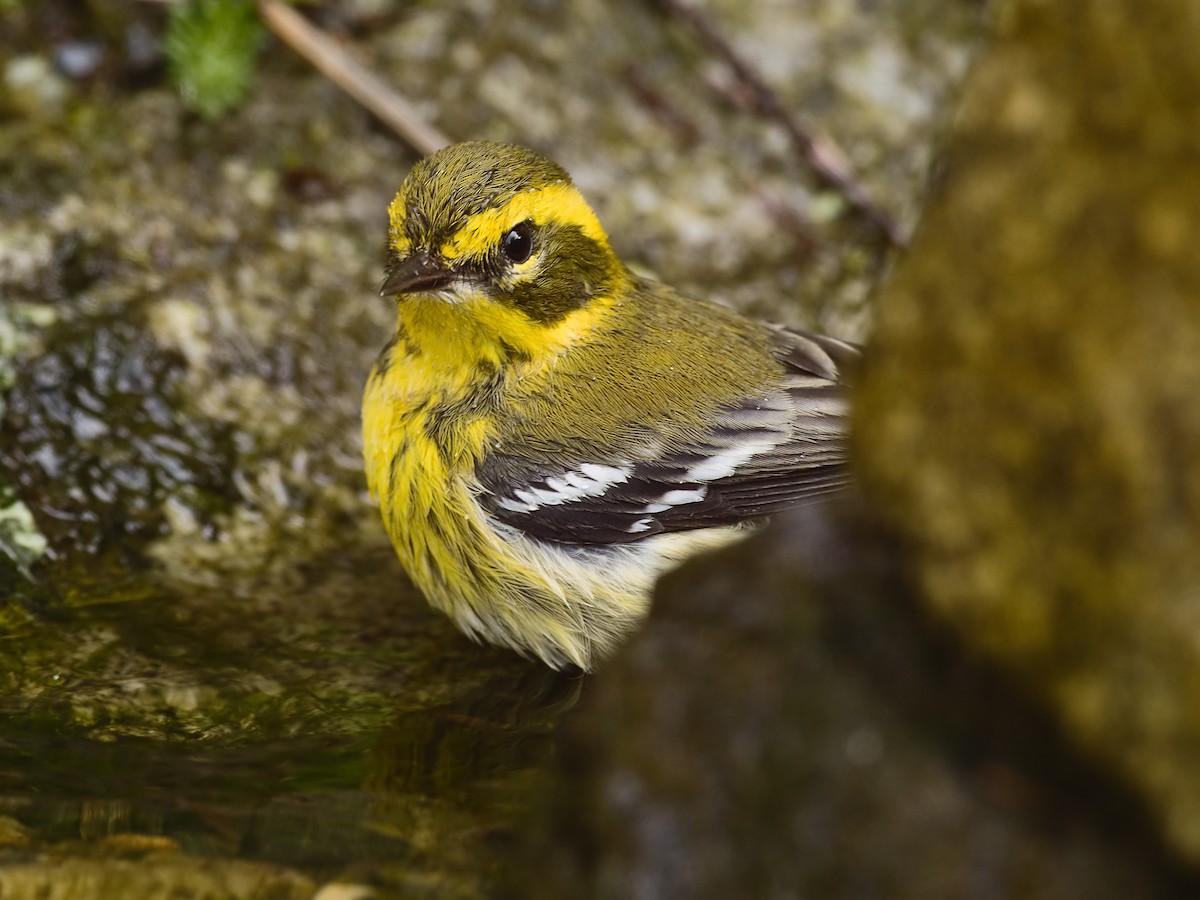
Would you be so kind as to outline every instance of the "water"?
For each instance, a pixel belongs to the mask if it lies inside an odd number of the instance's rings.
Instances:
[[[331,880],[370,884],[381,895],[473,897],[494,889],[512,832],[528,808],[536,773],[550,762],[558,717],[573,705],[584,683],[505,653],[471,645],[408,591],[385,546],[359,557],[344,557],[321,578],[286,598],[259,596],[257,604],[209,591],[180,592],[142,576],[143,593],[132,600],[129,582],[114,599],[91,594],[86,605],[63,603],[28,619],[3,645],[6,687],[0,748],[0,890],[7,896],[33,896],[38,883],[62,884],[62,865],[79,865],[77,896],[102,896],[118,883],[122,896],[160,896],[156,891],[259,878],[300,897]]]

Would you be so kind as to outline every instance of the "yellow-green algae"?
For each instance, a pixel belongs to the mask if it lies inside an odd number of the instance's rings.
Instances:
[[[1010,0],[997,6],[997,42],[974,76],[940,183],[913,250],[884,297],[856,410],[858,467],[875,502],[907,545],[924,600],[969,645],[1007,666],[1055,708],[1077,745],[1140,790],[1176,851],[1200,864],[1200,401],[1200,165],[1200,7],[1170,0],[1093,0],[1071,4]]]

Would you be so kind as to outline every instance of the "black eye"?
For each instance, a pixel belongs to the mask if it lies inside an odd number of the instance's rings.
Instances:
[[[528,260],[532,253],[534,227],[531,221],[525,220],[510,229],[501,239],[501,248],[504,254],[511,262],[519,264]]]

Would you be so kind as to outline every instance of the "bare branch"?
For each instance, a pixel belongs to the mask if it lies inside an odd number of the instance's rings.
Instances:
[[[424,120],[409,102],[354,60],[334,41],[312,25],[302,16],[280,0],[260,0],[259,7],[262,18],[278,37],[304,57],[326,76],[380,119],[422,155],[427,155],[451,143],[445,135]]]
[[[669,14],[686,23],[709,48],[725,63],[748,94],[753,111],[779,122],[787,132],[795,148],[822,180],[842,194],[848,203],[870,220],[893,246],[905,246],[909,237],[894,218],[875,204],[855,177],[847,159],[832,139],[805,126],[788,110],[778,96],[751,65],[745,61],[719,32],[714,24],[699,11],[684,0],[658,0],[660,6]]]

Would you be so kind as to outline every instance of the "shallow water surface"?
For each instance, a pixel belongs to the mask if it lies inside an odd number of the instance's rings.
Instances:
[[[6,640],[4,726],[0,738],[0,894],[35,897],[40,885],[73,884],[77,896],[161,896],[175,889],[216,896],[307,896],[329,880],[370,885],[377,895],[477,896],[493,887],[511,833],[527,806],[534,774],[551,756],[555,722],[574,703],[583,683],[507,654],[473,646],[410,594],[386,551],[339,563],[289,600],[263,598],[257,613],[245,608],[246,599],[165,588],[146,577],[143,596],[109,603],[95,596],[88,605],[62,605],[27,620],[25,633]]]

